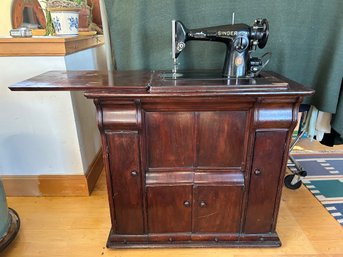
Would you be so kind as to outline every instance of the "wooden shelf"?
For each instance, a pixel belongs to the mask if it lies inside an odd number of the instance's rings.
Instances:
[[[67,55],[86,49],[102,45],[104,44],[104,39],[103,35],[98,35],[94,36],[87,36],[65,37],[56,37],[44,36],[28,38],[22,38],[0,37],[0,56],[62,56]]]

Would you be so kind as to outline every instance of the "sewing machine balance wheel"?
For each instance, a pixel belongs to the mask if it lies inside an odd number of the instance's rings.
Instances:
[[[263,27],[263,33],[262,31],[263,36],[262,37],[259,41],[258,46],[260,49],[264,48],[268,40],[269,34],[269,23],[267,19],[262,19],[261,24]]]

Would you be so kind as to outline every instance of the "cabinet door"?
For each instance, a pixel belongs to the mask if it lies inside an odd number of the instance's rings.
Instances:
[[[161,113],[155,112],[147,112],[146,115],[147,143],[148,161],[148,165],[150,168],[169,167],[189,167],[193,166],[194,158],[194,144],[195,136],[194,129],[194,114],[191,112],[165,112]]]
[[[285,148],[287,132],[285,131],[265,131],[256,133],[253,162],[250,183],[249,195],[245,226],[245,233],[266,233],[271,232],[271,228],[274,221],[275,204],[278,188],[281,190],[279,184],[280,180],[280,176]]]
[[[240,231],[241,208],[242,204],[243,188],[242,186],[194,186],[194,197],[193,208],[194,212],[193,217],[194,217],[193,224],[193,232],[224,233],[236,233]]]
[[[184,185],[186,186],[155,186],[147,187],[148,215],[148,221],[149,233],[166,233],[187,232],[191,232],[192,194],[192,186]]]
[[[219,111],[215,112],[199,112],[198,134],[198,167],[237,167],[241,166],[244,159],[244,151],[246,143],[245,136],[246,123],[247,113],[244,111]]]
[[[142,193],[141,176],[139,162],[139,155],[138,134],[134,132],[130,133],[111,133],[107,134],[107,138],[109,151],[110,161],[109,160],[112,187],[113,191],[113,196],[114,214],[112,218],[112,222],[115,227],[116,234],[140,234],[144,232]]]

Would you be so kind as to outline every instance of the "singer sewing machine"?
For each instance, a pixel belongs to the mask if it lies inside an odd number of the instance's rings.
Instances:
[[[233,78],[248,78],[255,77],[267,63],[263,64],[262,58],[252,57],[250,53],[258,48],[264,48],[268,40],[269,32],[269,25],[267,19],[256,19],[253,25],[251,26],[244,24],[231,24],[212,27],[193,29],[187,29],[181,21],[173,20],[172,23],[172,47],[173,69],[174,78],[177,78],[178,63],[177,59],[182,51],[185,49],[187,41],[195,40],[208,41],[214,41],[223,42],[227,47],[224,65],[222,72],[222,77]],[[234,14],[233,19],[232,23],[234,23]]]

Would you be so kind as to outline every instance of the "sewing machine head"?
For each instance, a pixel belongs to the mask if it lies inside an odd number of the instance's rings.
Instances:
[[[256,19],[253,25],[251,26],[244,24],[233,24],[211,27],[195,29],[187,29],[180,21],[172,20],[172,56],[174,64],[173,73],[177,73],[177,59],[186,46],[186,42],[191,40],[216,41],[225,43],[227,47],[224,65],[222,75],[229,78],[246,77],[254,77],[262,68],[262,58],[252,57],[250,55],[253,50],[256,50],[257,46],[263,49],[267,42],[269,33],[269,27],[267,19]]]

